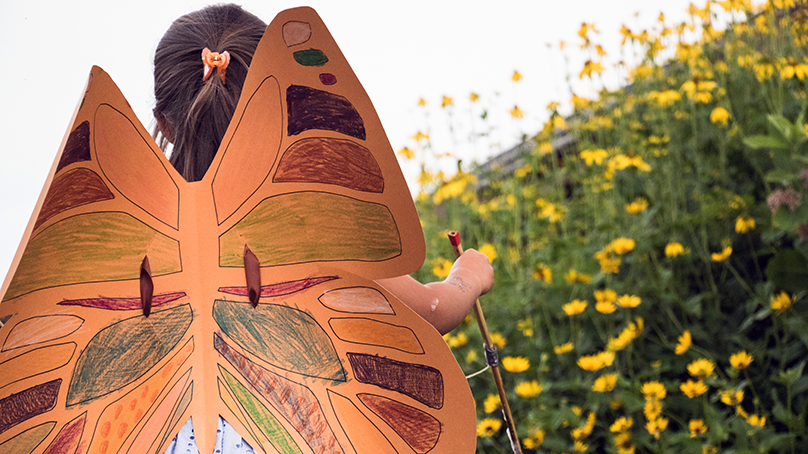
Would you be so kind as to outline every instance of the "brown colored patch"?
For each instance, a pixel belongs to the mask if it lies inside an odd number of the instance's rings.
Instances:
[[[311,138],[298,141],[291,145],[284,154],[274,178],[273,182],[305,182],[331,184],[337,185],[360,191],[382,193],[384,188],[384,180],[378,164],[368,149],[351,141],[329,138]]]
[[[89,121],[85,121],[80,124],[70,133],[58,165],[56,171],[57,173],[65,167],[73,163],[83,161],[88,161],[91,159],[90,152],[89,138],[90,134],[90,128]]]
[[[369,394],[357,394],[358,399],[380,417],[406,442],[412,447],[415,452],[422,454],[431,450],[437,443],[441,433],[441,423],[431,415],[415,408],[381,396]]]
[[[14,426],[29,419],[46,412],[54,408],[62,380],[58,379],[26,389],[0,400],[0,434]]]
[[[344,97],[335,94],[305,86],[291,85],[287,90],[286,94],[288,114],[288,135],[293,136],[308,130],[316,129],[333,131],[348,135],[363,140],[367,138],[363,120],[353,105]]]
[[[436,409],[442,409],[444,397],[444,384],[440,370],[425,365],[408,363],[377,356],[348,352],[347,355],[351,364],[356,380],[363,383],[371,384],[406,395],[424,404]]]
[[[56,177],[53,181],[44,202],[34,228],[35,229],[53,216],[69,209],[95,202],[112,199],[113,195],[100,177],[94,172],[85,168],[78,168]]]

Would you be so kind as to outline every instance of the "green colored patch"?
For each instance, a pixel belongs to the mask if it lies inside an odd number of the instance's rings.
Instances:
[[[186,304],[175,308],[153,313],[147,318],[141,315],[118,322],[98,332],[90,341],[77,361],[68,392],[67,401],[68,406],[86,402],[124,387],[144,374],[174,349],[190,326],[192,319],[191,305]]]
[[[79,283],[96,282],[139,278],[140,268],[144,256],[148,255],[153,277],[181,270],[179,247],[178,242],[160,233],[128,214],[113,212],[103,212],[75,216],[63,220],[45,229],[28,243],[5,298],[10,299],[39,289]]]
[[[300,192],[266,198],[253,210],[220,237],[220,266],[243,267],[243,254],[245,242],[258,258],[262,266],[272,266],[308,262],[345,260],[350,261],[383,261],[402,254],[399,233],[391,213],[385,206],[334,194],[317,192]]]
[[[278,451],[283,454],[288,454],[301,453],[301,451],[288,432],[278,421],[276,417],[251,393],[233,376],[225,369],[219,366],[219,370],[238,401],[250,417]]]
[[[8,440],[0,444],[0,452],[6,453],[29,454],[48,436],[55,425],[55,422],[49,422],[31,428]]]
[[[214,317],[224,333],[252,354],[274,366],[303,375],[337,381],[345,381],[346,373],[329,337],[320,325],[309,315],[299,310],[286,306],[267,304],[260,304],[254,308],[250,303],[240,303],[224,300],[216,300],[214,306]]]
[[[329,61],[327,57],[321,50],[317,49],[309,48],[311,49],[298,51],[294,52],[293,56],[296,62],[304,66],[322,66]]]

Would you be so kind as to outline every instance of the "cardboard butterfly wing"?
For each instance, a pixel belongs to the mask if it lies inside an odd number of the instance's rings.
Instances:
[[[187,418],[192,416],[200,452],[212,452],[217,416],[222,414],[256,449],[268,452],[461,452],[474,450],[474,406],[465,380],[438,333],[372,280],[411,272],[424,261],[420,227],[398,167],[370,102],[316,13],[306,8],[282,12],[270,25],[256,53],[236,114],[210,172],[200,183],[186,183],[165,160],[108,76],[96,67],[36,209],[2,292],[0,346],[0,452],[49,452],[162,452]],[[258,259],[262,285],[257,308],[247,301],[243,264],[244,245],[248,245]],[[139,278],[143,257],[148,257],[155,291],[152,313],[145,318],[140,305]]]

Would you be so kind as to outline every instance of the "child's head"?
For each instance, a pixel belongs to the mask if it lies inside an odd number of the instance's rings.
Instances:
[[[202,178],[212,161],[236,107],[247,72],[256,48],[267,24],[234,4],[211,6],[181,17],[174,22],[162,38],[157,47],[154,62],[155,96],[156,102],[154,113],[162,137],[159,141],[162,147],[167,142],[174,143],[170,161],[187,181],[197,181]],[[206,48],[219,53],[227,51],[230,55],[224,83],[215,74],[203,82],[203,70],[202,51]]]

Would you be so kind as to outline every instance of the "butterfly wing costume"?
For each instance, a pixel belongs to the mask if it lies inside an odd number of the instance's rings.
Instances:
[[[468,384],[449,349],[435,329],[373,280],[413,273],[425,260],[422,230],[403,177],[371,102],[319,16],[310,8],[298,8],[281,12],[267,29],[257,49],[237,109],[210,170],[200,182],[188,183],[175,171],[147,133],[112,80],[95,66],[0,295],[0,453],[162,453],[190,417],[201,453],[212,453],[219,414],[259,453],[457,453],[475,450],[475,410]],[[251,265],[260,277],[259,285],[244,276]]]

